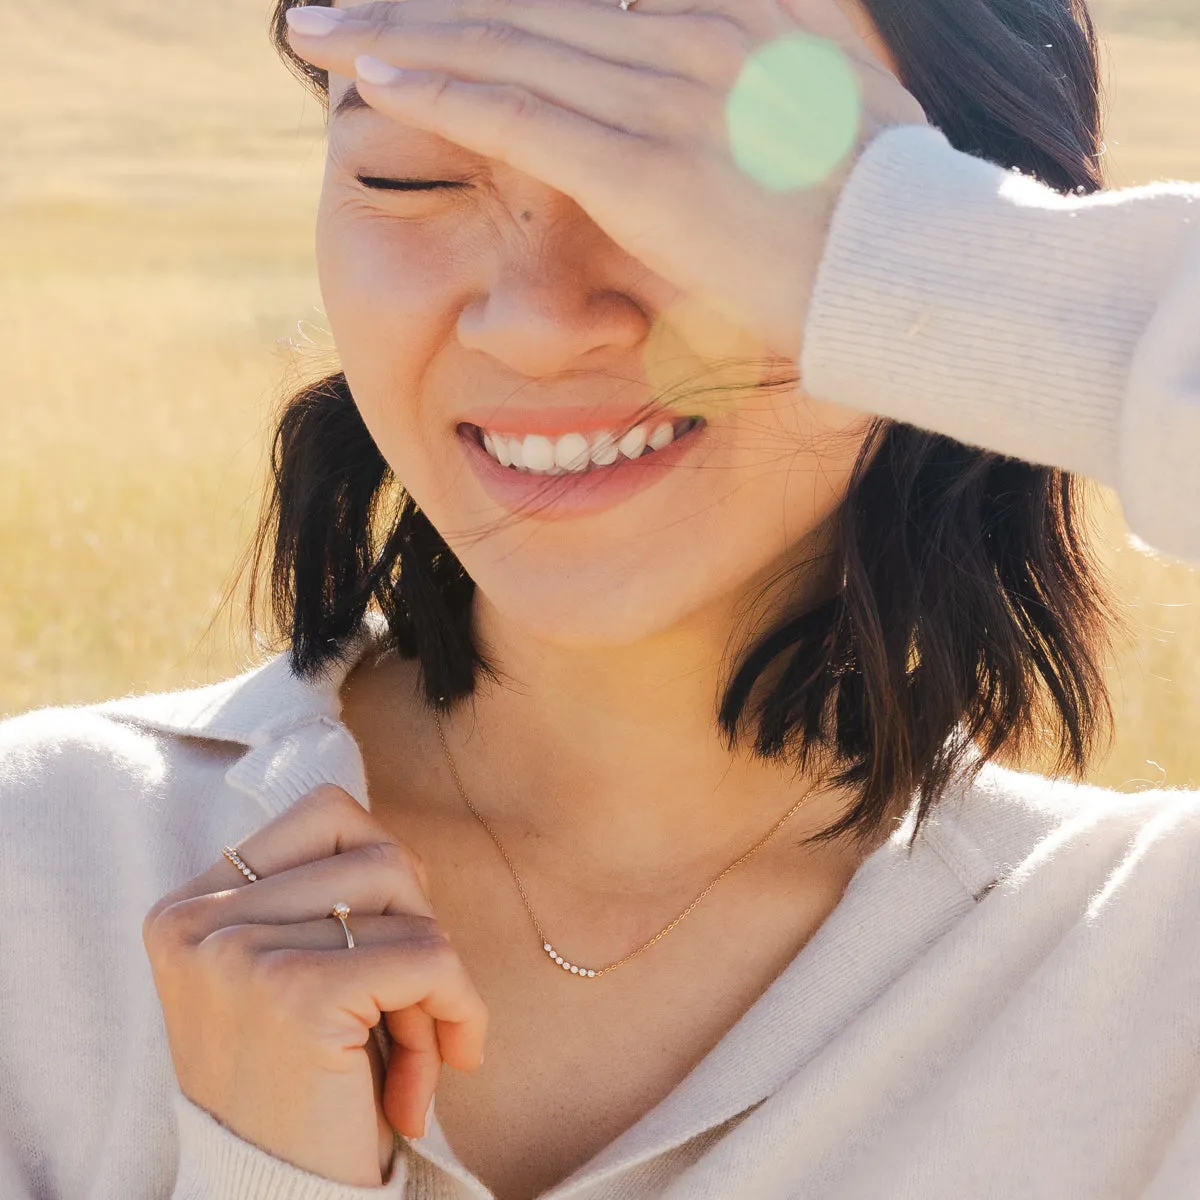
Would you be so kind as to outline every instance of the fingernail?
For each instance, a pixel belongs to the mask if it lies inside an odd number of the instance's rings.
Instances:
[[[285,15],[290,28],[299,33],[310,36],[325,36],[341,24],[344,16],[343,10],[320,6],[305,6],[288,9]]]
[[[388,85],[400,78],[402,72],[397,68],[368,55],[360,55],[355,58],[355,67],[358,78],[370,84],[381,85]]]

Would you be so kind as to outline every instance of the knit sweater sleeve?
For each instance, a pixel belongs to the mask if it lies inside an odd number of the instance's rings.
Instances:
[[[954,150],[934,129],[912,126],[889,130],[869,146],[848,181],[834,216],[813,296],[799,368],[807,391],[819,398],[913,424],[989,450],[1087,475],[1119,492],[1129,526],[1142,540],[1169,554],[1200,561],[1200,294],[1200,185],[1166,184],[1088,196],[1062,196],[1031,179]]]
[[[373,1188],[339,1183],[312,1174],[272,1156],[235,1135],[178,1091],[173,1098],[179,1141],[179,1170],[171,1200],[223,1200],[228,1197],[258,1200],[403,1200],[408,1172],[403,1158],[397,1155],[389,1181],[383,1187]]]

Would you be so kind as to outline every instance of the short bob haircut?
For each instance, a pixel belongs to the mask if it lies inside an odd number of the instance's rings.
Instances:
[[[730,669],[714,718],[731,748],[745,741],[760,755],[804,769],[814,757],[827,784],[846,788],[853,801],[837,821],[808,839],[814,842],[850,837],[865,843],[918,799],[915,834],[957,773],[971,777],[988,759],[1017,759],[1035,747],[1054,773],[1082,774],[1113,722],[1102,666],[1115,622],[1106,585],[1081,529],[1080,480],[1062,471],[1001,456],[902,424],[876,418],[864,443],[844,501],[830,520],[833,549],[825,598],[753,634]],[[492,671],[473,642],[469,616],[475,583],[387,466],[359,416],[344,375],[338,372],[304,387],[285,404],[273,441],[271,486],[250,556],[252,613],[265,580],[272,616],[298,674],[312,676],[340,657],[370,608],[382,613],[390,635],[385,646],[418,661],[426,702],[444,711],[471,693],[480,674]],[[1060,192],[1091,192],[1101,188],[1098,67],[1094,30],[1082,0],[864,0],[909,89],[955,147],[1039,179]],[[274,45],[299,76],[327,103],[328,76],[289,51],[285,15],[294,0],[277,0],[271,23]]]

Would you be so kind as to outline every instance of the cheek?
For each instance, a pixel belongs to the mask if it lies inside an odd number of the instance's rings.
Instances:
[[[366,211],[351,203],[323,204],[317,219],[316,253],[321,295],[342,368],[363,419],[387,461],[399,477],[407,480],[428,459],[437,431],[433,426],[436,414],[423,411],[421,397],[437,355],[456,319],[462,288],[453,256],[422,227]]]
[[[316,253],[319,281],[327,315],[341,354],[381,367],[397,345],[412,345],[415,353],[431,338],[450,295],[454,272],[444,252],[433,253],[428,236],[411,226],[360,209],[351,203],[322,208],[317,220]]]

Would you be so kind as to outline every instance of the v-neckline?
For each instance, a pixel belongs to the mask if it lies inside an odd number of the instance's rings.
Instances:
[[[566,1200],[732,1121],[753,1109],[792,1077],[969,910],[995,877],[994,863],[976,847],[951,811],[934,809],[909,852],[915,803],[893,834],[862,861],[834,909],[791,962],[713,1048],[663,1100],[568,1177],[541,1194],[538,1200]],[[479,1200],[493,1200],[493,1193],[463,1165],[434,1116],[425,1138],[409,1140],[411,1151],[461,1183]]]

